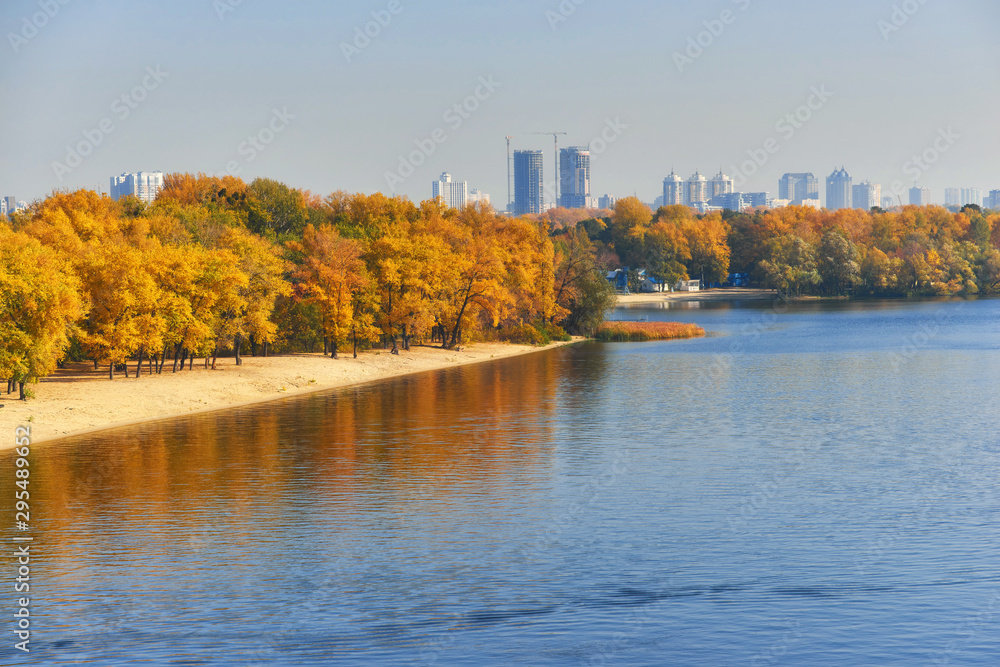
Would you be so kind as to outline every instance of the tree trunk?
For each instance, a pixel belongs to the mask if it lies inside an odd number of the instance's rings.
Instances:
[[[123,364],[123,370],[126,378],[130,378],[128,370],[127,360],[127,358]]]
[[[263,341],[263,357],[267,358],[268,354],[268,345],[267,341]]]
[[[188,369],[189,371],[193,370],[193,363],[195,356],[193,352],[193,351],[189,354],[188,361]]]
[[[331,341],[331,345],[332,353],[331,358],[334,359],[338,359],[338,357],[337,346],[336,341]]]
[[[94,369],[95,371],[98,370],[98,361],[95,357],[93,361],[94,365]]]
[[[353,358],[356,359],[358,355],[357,354],[357,339],[356,332],[352,332],[353,344]]]
[[[144,359],[144,350],[141,348],[138,354],[138,358],[136,370],[136,379],[140,379],[141,375],[141,370]]]
[[[113,381],[114,379],[114,363],[113,361],[109,363],[109,379]]]
[[[393,342],[392,351],[391,349],[391,354],[395,355],[399,355],[398,340],[395,334],[392,338]]]
[[[241,350],[242,340],[242,336],[236,336],[234,349],[236,365],[241,366],[242,365]]]
[[[157,375],[162,374],[163,366],[165,365],[165,361],[167,350],[166,344],[163,349],[157,371]]]
[[[325,357],[329,352],[329,341],[328,337],[324,337],[324,349],[323,353]]]
[[[209,368],[209,355],[206,354],[205,360],[204,363],[204,368],[207,369]]]
[[[181,347],[182,343],[177,343],[175,347],[173,355],[173,361],[172,372],[176,373],[178,369],[178,361],[181,360]],[[183,363],[183,361],[180,362]]]
[[[457,317],[455,326],[452,332],[450,345],[447,345],[448,348],[454,348],[457,344],[459,337],[462,318],[469,302],[469,293],[467,292],[463,305]]]
[[[23,401],[27,400],[25,392],[25,384],[22,380],[18,382],[19,388],[19,400]]]
[[[250,336],[249,340],[251,352],[251,356],[256,357],[257,355],[257,342],[255,336]]]

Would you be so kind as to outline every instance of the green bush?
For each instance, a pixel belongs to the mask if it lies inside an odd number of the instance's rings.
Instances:
[[[549,342],[542,332],[530,324],[522,324],[515,327],[504,328],[500,333],[500,340],[510,343],[541,346]]]

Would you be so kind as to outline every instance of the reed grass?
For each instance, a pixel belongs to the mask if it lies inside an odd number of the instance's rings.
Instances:
[[[658,340],[683,339],[702,336],[706,333],[702,327],[692,324],[669,322],[605,322],[596,330],[595,339],[602,342],[642,342]]]

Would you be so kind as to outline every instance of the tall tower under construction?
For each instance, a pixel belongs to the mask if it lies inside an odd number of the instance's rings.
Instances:
[[[541,213],[543,209],[544,183],[543,176],[543,152],[539,150],[516,150],[514,154],[514,215],[520,215]]]

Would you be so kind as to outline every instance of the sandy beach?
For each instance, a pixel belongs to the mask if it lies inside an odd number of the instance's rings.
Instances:
[[[647,293],[624,295],[618,296],[618,305],[657,303],[669,301],[710,301],[744,299],[773,299],[777,297],[777,291],[769,289],[732,288],[720,288],[694,292]]]
[[[0,438],[0,450],[13,447],[15,427],[24,425],[31,426],[33,444],[82,433],[147,421],[216,410],[432,370],[471,364],[536,352],[571,343],[557,343],[544,347],[495,343],[479,343],[454,351],[433,347],[413,347],[397,356],[381,350],[362,353],[355,361],[348,353],[335,361],[320,354],[294,354],[269,357],[244,357],[243,366],[236,366],[234,358],[219,359],[215,370],[205,369],[202,360],[195,360],[194,369],[173,374],[168,360],[162,375],[134,377],[134,364],[130,364],[130,379],[119,374],[114,381],[108,380],[106,365],[95,371],[91,362],[71,363],[31,388],[37,397],[25,402],[16,400],[17,393],[0,395],[0,433],[9,435]]]

